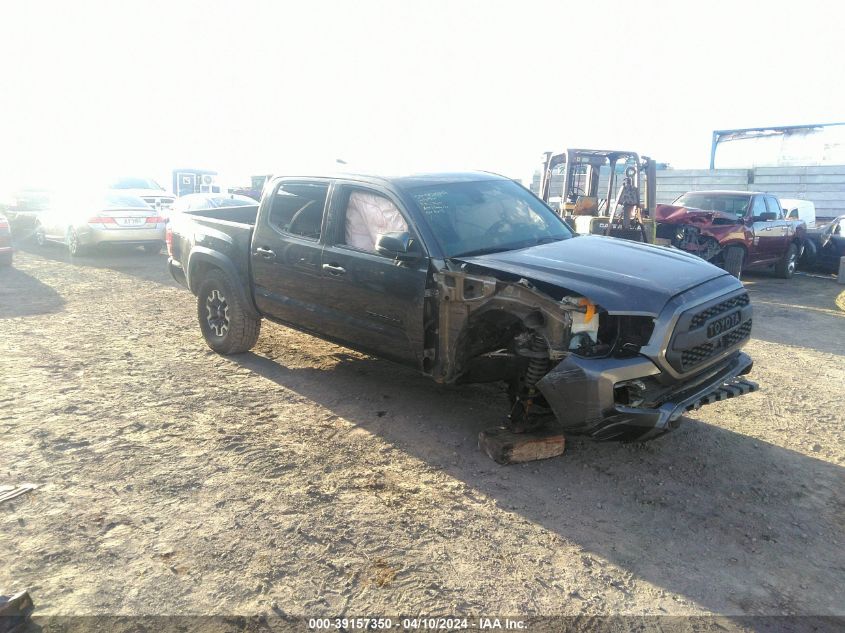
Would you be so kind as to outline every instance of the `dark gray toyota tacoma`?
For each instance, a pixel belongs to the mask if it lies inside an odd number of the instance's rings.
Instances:
[[[564,222],[528,190],[508,179],[485,173],[451,173],[390,178],[350,175],[326,177],[277,178],[268,183],[258,206],[197,211],[173,216],[168,233],[169,267],[174,277],[196,294],[199,325],[209,346],[221,354],[244,353],[256,343],[262,319],[280,323],[363,352],[408,365],[442,383],[503,381],[510,395],[509,425],[518,432],[554,415],[568,433],[585,434],[600,440],[647,440],[676,427],[685,411],[756,390],[756,385],[742,377],[751,372],[752,360],[740,350],[750,337],[753,314],[748,295],[737,278],[695,256],[677,250],[604,237],[574,235]]]

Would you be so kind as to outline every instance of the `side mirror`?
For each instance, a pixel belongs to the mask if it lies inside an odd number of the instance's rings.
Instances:
[[[378,234],[376,242],[376,252],[381,255],[402,261],[407,261],[415,259],[419,256],[409,232],[389,232],[391,233]]]

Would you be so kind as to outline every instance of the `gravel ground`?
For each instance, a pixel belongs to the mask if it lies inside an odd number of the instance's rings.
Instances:
[[[500,421],[507,400],[495,386],[439,387],[414,372],[266,323],[254,353],[225,358],[209,352],[198,331],[193,297],[168,277],[163,256],[113,254],[71,261],[58,247],[17,254],[16,268],[0,270],[0,485],[37,482],[39,489],[0,506],[0,594],[29,586],[40,614],[450,614],[845,614],[845,476],[845,288],[828,279],[805,276],[786,281],[760,274],[745,280],[755,303],[755,338],[748,346],[761,392],[702,409],[667,436],[643,445],[599,444],[572,438],[563,458],[512,467],[498,467],[476,449],[477,432]]]

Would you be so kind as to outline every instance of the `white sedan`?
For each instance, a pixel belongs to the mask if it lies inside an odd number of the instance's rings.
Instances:
[[[72,256],[81,255],[88,249],[105,245],[142,246],[147,253],[154,254],[160,252],[165,240],[166,219],[139,197],[115,189],[98,195],[55,200],[38,218],[35,229],[35,240],[40,246],[51,240],[65,244]]]
[[[166,213],[168,218],[175,214],[189,211],[214,209],[234,207],[259,205],[258,201],[246,196],[237,194],[213,193],[195,193],[182,196],[177,198]]]

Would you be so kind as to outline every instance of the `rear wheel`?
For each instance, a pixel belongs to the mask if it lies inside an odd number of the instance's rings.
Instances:
[[[199,324],[204,338],[209,347],[216,352],[224,355],[242,353],[250,350],[256,342],[260,334],[261,319],[253,317],[247,313],[245,307],[226,276],[222,271],[212,269],[200,286],[197,298],[197,308]]]
[[[81,244],[77,233],[73,227],[70,227],[67,232],[66,237],[66,242],[70,255],[73,257],[84,255],[86,251],[85,247]]]
[[[783,257],[776,265],[775,270],[777,275],[782,278],[787,279],[791,278],[794,274],[798,259],[798,249],[796,243],[791,243]]]
[[[145,244],[143,247],[144,252],[149,255],[158,255],[161,251],[161,245],[157,243],[153,244]]]
[[[7,253],[0,254],[0,267],[5,267],[12,266],[13,262],[13,255],[12,251]]]
[[[732,275],[740,279],[741,277],[745,254],[743,249],[738,246],[728,246],[723,253],[723,268]]]
[[[40,247],[44,247],[46,244],[46,234],[42,225],[39,223],[35,225],[34,233],[34,237],[36,244]]]
[[[815,243],[811,240],[806,240],[804,243],[804,249],[800,258],[799,261],[802,266],[812,268],[816,263],[818,255],[818,250]]]

